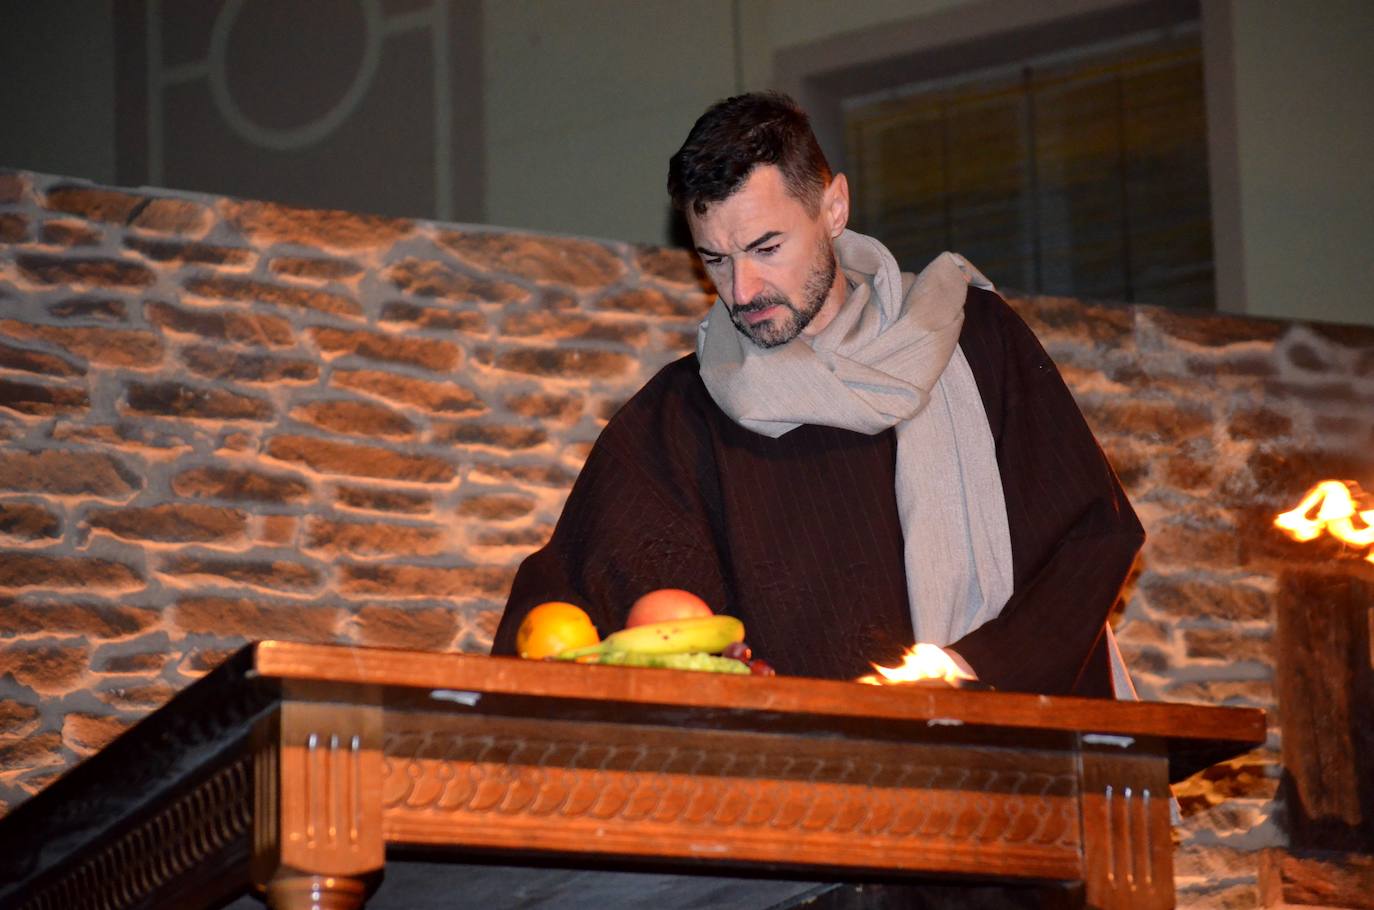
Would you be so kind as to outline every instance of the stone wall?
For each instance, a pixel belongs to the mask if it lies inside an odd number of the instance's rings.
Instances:
[[[548,535],[571,481],[608,415],[662,364],[688,350],[709,298],[687,253],[621,244],[320,211],[162,191],[122,191],[13,171],[0,174],[0,809],[14,806],[250,639],[271,638],[467,651],[486,649],[515,566]],[[1182,906],[1253,906],[1277,900],[1260,873],[1289,858],[1283,800],[1303,787],[1282,777],[1276,633],[1283,604],[1319,607],[1327,582],[1374,586],[1374,565],[1326,540],[1300,545],[1276,535],[1269,520],[1325,475],[1372,481],[1370,401],[1374,401],[1374,330],[1264,321],[1042,298],[1011,301],[1054,355],[1127,487],[1150,535],[1119,617],[1118,632],[1144,698],[1264,707],[1273,725],[1268,746],[1179,786],[1178,879]]]

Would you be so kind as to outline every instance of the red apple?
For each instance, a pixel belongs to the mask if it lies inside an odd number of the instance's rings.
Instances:
[[[658,589],[641,596],[632,606],[626,619],[625,628],[632,628],[636,626],[685,618],[711,616],[714,612],[707,603],[697,596],[687,591],[678,589]]]

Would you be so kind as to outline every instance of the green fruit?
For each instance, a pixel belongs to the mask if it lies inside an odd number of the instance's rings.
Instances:
[[[634,652],[611,652],[597,656],[595,663],[609,665],[673,669],[733,674],[748,674],[752,671],[748,665],[734,658],[727,658],[705,653],[647,654]]]

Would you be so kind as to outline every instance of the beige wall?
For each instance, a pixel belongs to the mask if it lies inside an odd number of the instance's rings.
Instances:
[[[1247,313],[1374,324],[1374,107],[1374,68],[1369,61],[1369,48],[1374,39],[1374,4],[1364,0],[1325,0],[1307,5],[1277,0],[1232,0],[1240,218]]]
[[[891,53],[895,34],[919,34],[925,22],[960,37],[989,23],[1108,8],[1114,0],[1070,0],[1037,8],[996,0],[713,0],[688,5],[662,0],[590,0],[578,4],[536,0],[489,2],[485,8],[488,184],[486,220],[494,224],[658,243],[671,241],[663,183],[666,160],[705,105],[732,92],[778,85],[780,55],[804,59],[809,52],[871,61],[874,46]],[[1212,156],[1221,308],[1258,315],[1374,324],[1374,296],[1360,291],[1374,280],[1374,178],[1355,162],[1374,160],[1374,68],[1363,63],[1362,51],[1374,38],[1374,5],[1363,0],[1326,0],[1306,5],[1274,0],[1203,0],[1210,110],[1219,147]]]

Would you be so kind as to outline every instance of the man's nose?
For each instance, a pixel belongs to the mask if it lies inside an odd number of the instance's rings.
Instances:
[[[743,259],[733,263],[732,288],[734,304],[737,306],[749,303],[762,289],[763,282],[752,264]]]

